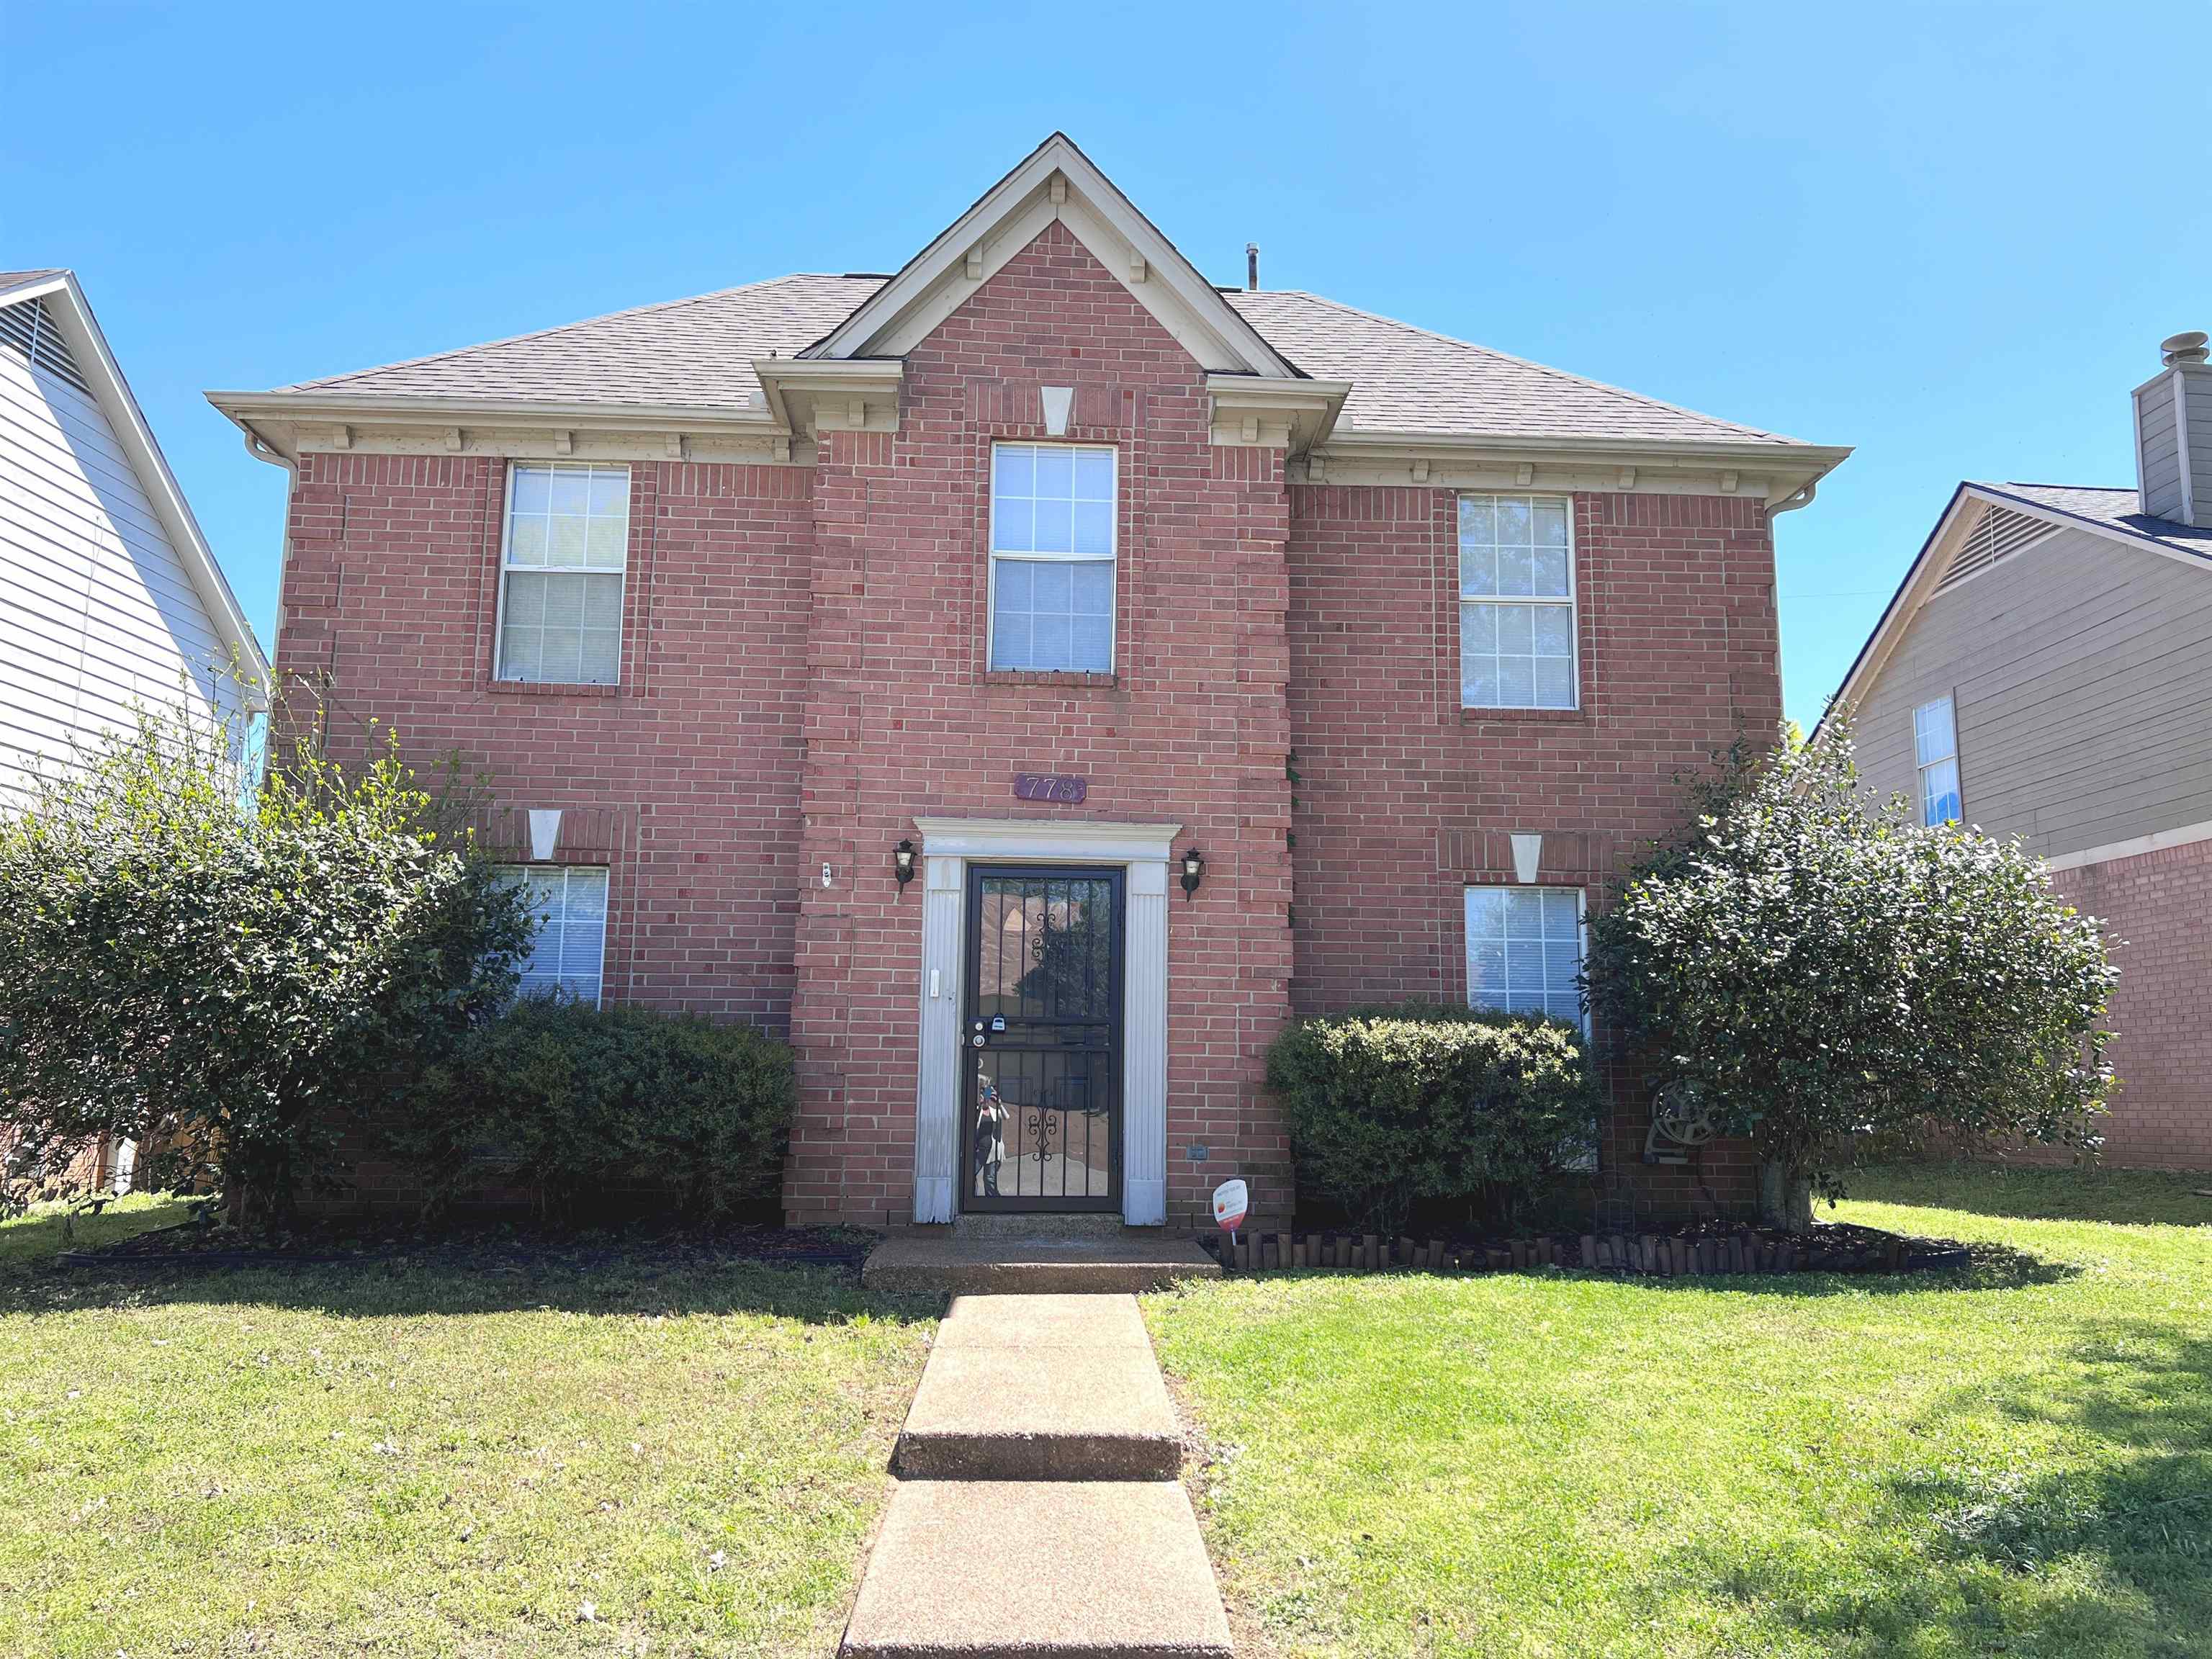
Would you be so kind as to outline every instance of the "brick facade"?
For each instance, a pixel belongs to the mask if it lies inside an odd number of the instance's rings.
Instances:
[[[1172,822],[1206,855],[1203,886],[1169,896],[1168,1222],[1194,1224],[1218,1179],[1246,1175],[1265,1225],[1291,1201],[1287,1138],[1260,1084],[1265,1046],[1291,1014],[1388,998],[1464,996],[1463,885],[1512,879],[1508,833],[1542,833],[1544,882],[1581,885],[1594,903],[1622,857],[1680,816],[1679,775],[1742,736],[1764,740],[1780,714],[1771,533],[1757,500],[1629,493],[1575,495],[1583,707],[1573,714],[1475,716],[1459,709],[1454,491],[1290,483],[1282,449],[1214,443],[1204,371],[1120,280],[1055,222],[907,354],[898,431],[823,431],[810,465],[633,461],[623,677],[612,689],[521,687],[491,679],[504,462],[494,457],[304,453],[293,497],[277,672],[326,688],[336,752],[358,755],[371,717],[395,727],[417,758],[454,750],[489,773],[503,834],[526,807],[564,809],[559,858],[611,867],[606,995],[760,1022],[797,1042],[802,1093],[785,1199],[791,1218],[902,1224],[914,1202],[922,890],[893,881],[890,851],[919,816]],[[1043,436],[1041,385],[1075,388],[1069,441],[1113,446],[1120,462],[1115,673],[1093,678],[993,675],[986,661],[989,446]],[[1699,1179],[1731,1202],[1748,1191],[1748,1170],[1723,1149],[1697,1170],[1644,1170],[1630,1084],[1608,1161],[1664,1203]],[[1082,775],[1090,796],[1080,808],[1015,800],[1016,771]]]
[[[2127,1167],[2212,1170],[2212,1023],[2204,1012],[2212,991],[2212,935],[2204,924],[2212,915],[2212,841],[2201,841],[2060,872],[2053,883],[2075,908],[2104,921],[2120,977],[2109,1012],[2109,1025],[2117,1034],[2107,1054],[2122,1084],[2106,1132],[2106,1161]]]

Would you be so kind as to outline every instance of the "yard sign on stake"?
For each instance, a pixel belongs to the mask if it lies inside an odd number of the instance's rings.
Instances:
[[[1212,1196],[1212,1212],[1218,1224],[1231,1234],[1232,1247],[1237,1244],[1236,1231],[1246,1214],[1249,1206],[1248,1184],[1242,1179],[1231,1179],[1218,1186]]]

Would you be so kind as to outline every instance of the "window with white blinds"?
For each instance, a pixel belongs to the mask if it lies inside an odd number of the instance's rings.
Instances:
[[[614,684],[618,681],[629,504],[629,472],[622,465],[517,464],[510,468],[503,541],[497,675],[503,680],[546,684]]]
[[[1114,670],[1114,604],[1116,563],[1116,452],[1111,448],[1011,443],[995,445],[993,452],[989,665],[992,669],[1109,673]]]
[[[597,1006],[601,1000],[610,872],[604,866],[531,866],[507,867],[506,874],[526,888],[539,926],[528,957],[523,965],[519,988],[522,995],[561,995]]]
[[[1571,503],[1565,496],[1467,495],[1458,502],[1462,707],[1472,708],[1572,709],[1577,706],[1576,627]]]
[[[1578,887],[1472,886],[1465,890],[1468,1003],[1474,1008],[1519,1014],[1541,1014],[1580,1024],[1584,1018],[1583,994],[1578,981],[1583,957],[1583,893]]]

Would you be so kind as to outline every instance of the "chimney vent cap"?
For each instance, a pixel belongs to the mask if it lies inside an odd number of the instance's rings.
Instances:
[[[2205,362],[2212,355],[2208,349],[2208,334],[2203,331],[2190,331],[2173,335],[2162,341],[2160,348],[2164,363],[2168,367]]]

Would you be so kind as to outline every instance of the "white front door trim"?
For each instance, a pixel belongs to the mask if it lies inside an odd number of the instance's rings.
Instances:
[[[914,820],[922,840],[925,880],[914,1218],[919,1223],[950,1223],[957,1210],[961,1048],[959,1022],[964,971],[967,866],[970,861],[1094,864],[1121,866],[1126,871],[1124,934],[1123,1216],[1128,1225],[1161,1225],[1165,1220],[1167,1049],[1167,870],[1181,824],[932,817]]]

